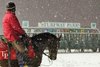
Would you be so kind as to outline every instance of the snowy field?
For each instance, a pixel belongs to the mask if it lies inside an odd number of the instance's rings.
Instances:
[[[100,53],[65,53],[61,54],[62,53],[58,54],[57,59],[58,60],[53,61],[49,60],[46,56],[43,56],[43,60],[41,66],[39,67],[100,67]]]

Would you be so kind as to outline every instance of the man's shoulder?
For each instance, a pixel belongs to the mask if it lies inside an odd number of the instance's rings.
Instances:
[[[5,17],[11,18],[14,18],[16,16],[12,13],[7,13],[6,12]]]

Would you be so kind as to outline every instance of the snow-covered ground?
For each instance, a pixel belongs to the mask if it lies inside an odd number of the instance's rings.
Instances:
[[[46,56],[43,56],[43,60],[40,67],[100,67],[100,53],[65,53],[61,54],[62,53],[58,54],[57,59],[58,60],[53,61],[49,60]]]

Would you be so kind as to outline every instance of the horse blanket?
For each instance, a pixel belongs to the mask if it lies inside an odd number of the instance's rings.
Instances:
[[[0,41],[0,60],[7,60],[8,58],[8,44],[4,42],[1,40]],[[16,52],[14,48],[12,46],[10,49],[10,59],[12,60],[16,60],[17,59],[16,56]],[[28,51],[27,53],[29,57],[29,58],[33,58],[34,56],[34,51],[31,45],[29,47],[28,45],[28,49],[27,47]]]

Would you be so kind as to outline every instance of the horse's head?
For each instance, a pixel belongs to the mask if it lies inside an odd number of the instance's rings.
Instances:
[[[45,33],[41,33],[36,35],[32,37],[32,40],[34,44],[36,44],[36,45],[38,48],[39,52],[43,52],[43,50],[47,47],[48,47],[49,53],[49,58],[52,60],[56,60],[57,56],[58,49],[59,45],[59,42],[61,37],[62,36],[58,37],[55,35],[47,32]],[[35,43],[35,42],[36,42],[36,43]]]
[[[49,58],[52,60],[56,60],[57,58],[57,54],[60,42],[59,44],[59,42],[61,37],[62,36],[51,39],[51,41],[49,47],[48,46],[49,52]]]

